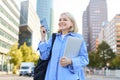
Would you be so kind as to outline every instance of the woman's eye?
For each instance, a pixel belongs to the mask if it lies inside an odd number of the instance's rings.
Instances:
[[[61,21],[61,19],[58,20]]]
[[[58,20],[60,21],[69,21],[65,18],[61,19]]]
[[[63,19],[63,21],[67,21],[67,19]]]

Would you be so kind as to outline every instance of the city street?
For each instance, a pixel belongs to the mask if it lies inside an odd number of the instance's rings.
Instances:
[[[87,75],[86,78],[86,80],[120,80],[120,77],[116,77],[108,76],[96,75]]]
[[[33,77],[21,76],[11,74],[7,75],[3,74],[5,75],[1,74],[0,76],[0,80],[33,80]],[[86,78],[86,80],[120,80],[120,77],[113,77],[109,76],[95,75],[87,75]]]
[[[120,80],[120,0],[0,0],[0,80],[33,80],[33,76],[37,71],[41,71],[42,67],[45,68],[44,64],[44,60],[49,60],[47,67],[46,79],[53,80],[55,79],[60,80],[76,80],[78,77],[83,78],[85,72],[85,80]],[[37,67],[41,69],[36,68],[37,62],[40,57],[43,64],[43,66]],[[20,76],[22,75],[30,75],[28,76]],[[57,33],[53,36],[51,35]],[[40,78],[42,77],[40,74]]]
[[[33,77],[23,76],[16,75],[12,74],[7,75],[3,74],[0,74],[0,80],[33,80]]]

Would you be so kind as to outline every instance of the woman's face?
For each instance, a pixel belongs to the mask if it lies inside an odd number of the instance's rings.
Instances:
[[[63,13],[60,17],[58,25],[59,25],[59,29],[63,31],[67,30],[68,31],[72,25],[72,24],[71,20],[65,15]]]

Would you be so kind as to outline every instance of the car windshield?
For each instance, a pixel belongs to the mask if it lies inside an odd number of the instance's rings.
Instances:
[[[21,69],[28,69],[30,67],[26,66],[22,66]]]
[[[34,67],[32,67],[32,70],[34,70]]]

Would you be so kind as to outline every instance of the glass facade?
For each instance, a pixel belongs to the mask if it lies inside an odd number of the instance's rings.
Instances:
[[[20,17],[20,25],[23,25],[21,24],[26,25],[27,25],[28,21],[28,8],[29,6],[28,1],[23,1],[25,2],[21,2],[21,6]]]
[[[20,12],[17,5],[16,6],[16,2],[15,1],[17,0],[0,0],[0,71],[6,71],[7,69],[8,64],[6,63],[7,61],[6,55],[9,51],[11,46],[16,42],[18,42],[19,26]]]
[[[19,26],[19,24],[11,17],[13,16],[8,15],[10,14],[6,12],[8,11],[5,11],[0,5],[1,9],[0,7],[0,12],[6,16],[10,21],[12,21],[13,24],[17,26]]]
[[[19,35],[19,46],[23,45],[23,44],[25,41],[27,45],[30,46],[35,50],[37,50],[35,49],[39,46],[38,45],[40,38],[40,27],[39,29],[40,25],[40,21],[38,16],[36,12],[34,6],[35,4],[36,3],[31,0],[29,0],[21,2],[20,20]]]
[[[28,24],[29,18],[28,20],[28,16],[30,13],[29,12],[31,11],[28,12],[30,4],[29,5],[29,1],[30,0],[21,2],[21,6],[20,17],[20,28],[19,32],[20,30],[19,37],[19,46],[23,45],[23,44],[25,41],[27,45],[30,46],[31,46],[31,45],[32,41],[31,43],[32,37],[31,38],[32,34],[32,30]],[[29,29],[30,29],[30,30],[29,31]]]
[[[52,13],[52,0],[37,0],[37,13],[40,19],[45,18],[46,18],[49,29],[51,31],[50,29],[52,28],[50,28],[52,24],[51,25],[52,21],[52,15],[51,17]],[[49,36],[49,35],[48,34],[48,36]]]
[[[23,32],[19,34],[19,43],[20,45],[24,44],[25,41],[27,45],[30,46],[32,45],[31,41],[32,43],[32,33],[28,31],[20,31]]]

